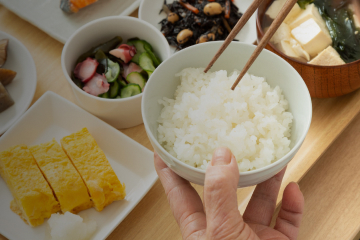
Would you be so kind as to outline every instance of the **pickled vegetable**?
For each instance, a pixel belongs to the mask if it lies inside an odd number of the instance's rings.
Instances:
[[[109,58],[108,61],[108,67],[106,72],[105,75],[108,82],[114,82],[118,77],[120,73],[120,67],[118,63],[114,62],[112,62]]]
[[[121,44],[121,37],[116,37],[104,43],[92,48],[78,58],[76,65],[71,75],[72,80],[79,88],[92,95],[104,98],[122,98],[128,96],[132,96],[141,93],[149,77],[155,69],[161,62],[154,52],[152,46],[144,40],[137,38],[133,38],[128,40],[127,44]]]
[[[77,59],[76,63],[82,62],[83,61],[87,58],[90,57],[94,57],[96,53],[99,49],[103,51],[104,52],[108,52],[113,49],[117,47],[122,42],[122,38],[119,36],[117,36],[108,41],[98,45],[92,48],[83,54]]]
[[[127,86],[122,89],[121,90],[121,98],[125,98],[127,97],[134,96],[141,93],[141,89],[139,85],[137,84],[131,83],[130,82]]]

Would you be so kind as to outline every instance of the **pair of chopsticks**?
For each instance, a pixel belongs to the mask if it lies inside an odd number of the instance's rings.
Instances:
[[[282,8],[266,32],[258,45],[255,50],[250,57],[248,61],[232,86],[231,89],[234,90],[237,85],[256,59],[271,38],[293,7],[297,2],[297,0],[287,0],[287,1]],[[243,27],[255,11],[264,0],[254,0],[253,2],[247,10],[239,20],[215,55],[212,59],[209,64],[204,71],[206,73],[212,66],[219,57]]]

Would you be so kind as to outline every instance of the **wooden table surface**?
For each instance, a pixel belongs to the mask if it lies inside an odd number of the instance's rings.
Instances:
[[[330,99],[313,99],[313,118],[309,132],[300,150],[289,165],[281,191],[291,181],[298,182],[305,196],[305,213],[303,223],[301,227],[299,239],[353,239],[360,230],[360,207],[358,203],[360,195],[360,150],[360,118],[360,90],[342,97]],[[37,87],[32,104],[48,90],[52,91],[69,100],[75,102],[74,96],[62,72],[60,59],[63,45],[36,27],[27,22],[0,5],[0,30],[8,33],[20,40],[28,49],[35,61],[37,73]],[[111,234],[107,239],[181,239],[180,231],[173,217],[161,184],[158,180],[153,187],[134,209]],[[144,126],[140,125],[129,129],[120,130],[125,134],[149,149],[153,150],[145,132]],[[243,213],[254,187],[250,187],[237,190],[239,209]],[[202,197],[203,186],[194,185],[196,189]],[[281,204],[281,193],[277,202]],[[137,10],[131,16],[137,17]],[[7,239],[0,235],[0,240]]]

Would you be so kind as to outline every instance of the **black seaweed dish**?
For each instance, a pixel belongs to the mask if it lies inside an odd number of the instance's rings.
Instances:
[[[232,29],[241,17],[242,15],[236,5],[230,0],[215,0],[211,1],[201,0],[185,0],[175,1],[169,4],[165,0],[163,7],[159,14],[164,11],[168,16],[161,21],[161,32],[163,33],[170,45],[174,46],[178,50],[182,49],[195,44],[209,41],[220,40],[225,40]],[[210,8],[213,11],[209,11]]]

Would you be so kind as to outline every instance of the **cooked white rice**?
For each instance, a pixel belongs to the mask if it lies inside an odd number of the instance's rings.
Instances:
[[[69,212],[65,212],[65,214],[60,214],[58,213],[52,214],[48,222],[50,229],[50,236],[46,237],[46,239],[57,240],[88,240],[94,233],[96,229],[97,225],[94,220],[90,220],[86,222],[83,222],[83,218],[78,215]]]
[[[159,117],[158,140],[163,147],[172,155],[182,161],[194,167],[205,169],[211,160],[213,151],[218,147],[225,146],[229,148],[237,159],[239,170],[243,172],[263,167],[279,159],[289,152],[291,126],[293,117],[291,113],[286,111],[288,107],[288,103],[279,87],[271,88],[264,78],[246,74],[233,92],[230,88],[240,72],[235,71],[228,76],[225,70],[205,74],[201,68],[186,68],[175,76],[180,77],[181,83],[177,88],[173,99],[164,98],[158,102],[164,106]]]

